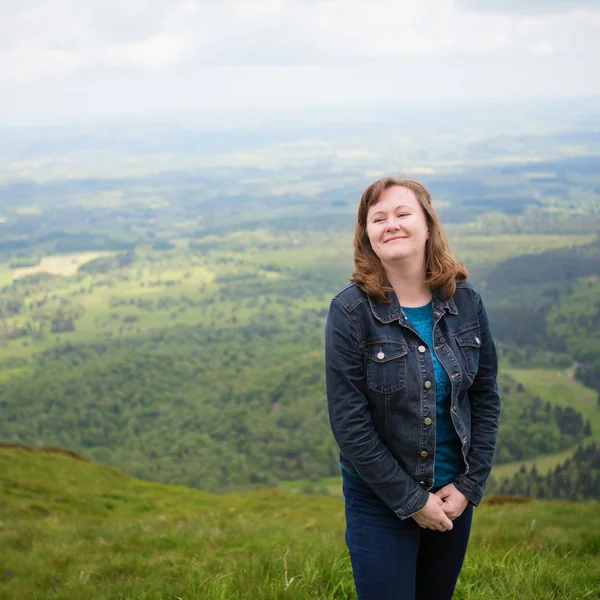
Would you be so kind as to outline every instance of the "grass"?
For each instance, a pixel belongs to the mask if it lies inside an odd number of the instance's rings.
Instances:
[[[125,476],[122,472],[55,452],[21,448],[1,448],[0,453],[0,599],[13,600],[57,598],[74,599],[273,599],[355,599],[351,568],[344,540],[343,502],[339,499],[286,493],[276,489],[220,496],[193,489],[148,483]],[[597,567],[600,548],[600,511],[597,503],[528,502],[486,503],[476,510],[472,539],[455,597],[460,600],[543,599],[570,600],[596,597],[600,581]]]
[[[12,272],[7,264],[0,264],[0,289],[4,288],[3,287],[11,285],[13,280]]]

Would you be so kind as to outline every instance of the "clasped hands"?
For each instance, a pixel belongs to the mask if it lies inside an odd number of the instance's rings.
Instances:
[[[429,497],[425,506],[411,517],[422,527],[440,531],[447,531],[453,528],[452,521],[462,514],[469,502],[467,498],[455,487],[452,482],[439,490],[434,494],[429,492]]]

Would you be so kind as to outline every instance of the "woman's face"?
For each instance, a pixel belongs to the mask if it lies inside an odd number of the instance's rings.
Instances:
[[[423,210],[416,196],[412,190],[401,186],[392,186],[382,193],[378,202],[370,207],[367,214],[367,232],[372,248],[384,266],[397,262],[416,261],[424,262],[426,241],[429,235],[427,221]]]

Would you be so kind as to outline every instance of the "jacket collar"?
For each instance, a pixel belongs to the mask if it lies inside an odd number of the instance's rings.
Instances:
[[[406,317],[403,312],[396,295],[394,291],[390,290],[386,295],[390,303],[386,304],[369,295],[368,297],[371,310],[375,318],[384,323],[389,323],[395,320],[405,321]],[[443,296],[440,287],[433,288],[433,310],[441,313],[447,311],[451,314],[458,315],[458,310],[453,297],[446,300]]]

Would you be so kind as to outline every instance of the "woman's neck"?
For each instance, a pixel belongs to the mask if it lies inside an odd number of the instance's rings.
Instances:
[[[386,275],[398,299],[401,306],[412,307],[422,306],[428,303],[432,298],[432,291],[425,282],[425,270],[423,265],[419,265],[411,268],[403,268],[402,270],[392,268],[386,269]]]

